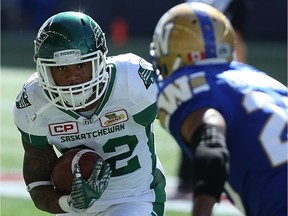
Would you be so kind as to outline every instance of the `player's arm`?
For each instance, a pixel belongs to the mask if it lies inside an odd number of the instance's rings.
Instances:
[[[23,173],[24,179],[31,197],[36,207],[41,210],[55,214],[56,213],[63,213],[64,211],[59,207],[58,200],[63,195],[56,190],[52,187],[51,177],[51,173],[54,163],[57,158],[57,156],[52,146],[44,148],[37,148],[32,146],[28,144],[23,140],[22,141],[23,146],[25,153],[24,152]]]
[[[217,110],[206,108],[205,109],[201,109],[190,114],[188,118],[183,122],[181,129],[181,133],[186,142],[193,154],[193,177],[194,197],[193,216],[200,216],[211,215],[213,205],[220,200],[220,197],[223,190],[227,175],[229,154],[226,144],[225,135],[226,126],[224,118]]]
[[[23,167],[24,179],[27,185],[27,188],[36,207],[44,211],[51,213],[63,213],[65,212],[80,213],[85,211],[92,206],[94,202],[98,200],[107,187],[111,173],[109,164],[105,164],[103,169],[103,160],[98,160],[89,179],[86,182],[83,178],[78,164],[76,164],[73,174],[72,187],[71,195],[64,195],[59,192],[52,186],[51,177],[51,173],[57,156],[52,146],[44,148],[36,148],[28,144],[23,140],[22,142],[25,150]]]

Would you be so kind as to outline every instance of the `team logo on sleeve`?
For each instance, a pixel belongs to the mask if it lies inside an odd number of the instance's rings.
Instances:
[[[31,104],[28,99],[28,94],[27,96],[26,90],[24,87],[18,96],[17,95],[16,102],[16,106],[18,109],[22,109],[31,105]]]
[[[140,66],[138,72],[139,75],[143,81],[146,88],[147,90],[151,84],[152,82],[153,84],[153,70],[152,66],[148,62],[143,59],[141,59],[139,63]]]
[[[124,122],[128,120],[128,116],[125,110],[123,109],[124,110],[119,110],[114,112],[106,113],[104,116],[100,118],[100,122],[102,127],[105,127],[117,124]]]

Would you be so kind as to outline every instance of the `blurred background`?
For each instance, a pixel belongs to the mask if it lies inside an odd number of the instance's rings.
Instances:
[[[106,35],[110,55],[128,52],[133,52],[149,60],[149,46],[156,23],[163,13],[173,6],[183,1],[176,0],[147,0],[143,1],[135,0],[131,1],[125,0],[107,0],[103,1],[99,0],[61,0],[15,0],[1,1],[1,66],[26,67],[34,67],[33,57],[33,41],[36,36],[38,30],[45,20],[54,14],[62,11],[71,10],[81,11],[93,17],[99,24]],[[247,0],[249,7],[245,29],[245,39],[248,47],[247,56],[247,62],[265,71],[282,82],[286,84],[287,72],[287,0],[281,0],[273,1],[265,0]]]
[[[106,34],[107,44],[109,51],[108,55],[115,55],[128,52],[132,52],[141,56],[149,61],[149,47],[154,29],[159,18],[170,8],[184,1],[174,0],[104,0],[19,0],[1,0],[1,71],[0,75],[1,87],[1,128],[0,133],[1,143],[0,147],[1,153],[0,167],[1,171],[0,175],[1,213],[11,216],[48,215],[36,209],[28,198],[21,173],[22,166],[23,150],[21,146],[20,135],[13,122],[12,111],[12,105],[25,80],[35,71],[35,65],[33,61],[33,55],[34,49],[33,42],[39,28],[49,17],[61,11],[74,10],[84,12],[96,20]],[[287,0],[247,0],[249,8],[243,32],[247,47],[246,58],[248,63],[264,71],[287,86]],[[175,176],[177,183],[177,178],[180,149],[173,139],[156,123],[157,136],[155,137],[157,145],[157,151],[168,177],[174,188],[176,184],[171,181]],[[185,203],[181,202],[182,206],[169,204],[170,208],[176,212],[168,212],[166,216],[188,216],[191,206],[191,202]],[[220,216],[240,215],[229,212],[224,215],[221,209]]]

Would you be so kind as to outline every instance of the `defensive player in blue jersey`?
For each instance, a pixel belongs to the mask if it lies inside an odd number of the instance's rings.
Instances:
[[[211,6],[201,3],[183,3],[172,8],[161,17],[155,29],[150,51],[155,71],[158,77],[158,100],[159,118],[163,127],[170,132],[182,148],[193,161],[193,167],[194,177],[193,181],[194,195],[193,216],[211,215],[214,204],[218,202],[225,185],[234,191],[231,195],[239,196],[245,215],[250,216],[287,216],[287,208],[287,88],[279,82],[260,71],[248,65],[234,61],[234,31],[228,19],[220,12]]]
[[[235,46],[236,60],[240,62],[246,63],[246,53],[247,49],[246,42],[246,25],[250,14],[251,4],[250,0],[184,0],[184,2],[200,2],[208,4],[214,7],[223,13],[230,21],[234,29],[235,35],[235,42],[236,40]],[[192,179],[193,173],[191,172],[187,172],[187,170],[191,170],[192,162],[186,154],[181,150],[181,157],[179,162],[178,173],[179,184],[175,193],[168,196],[168,199],[190,199],[193,191],[192,183]]]

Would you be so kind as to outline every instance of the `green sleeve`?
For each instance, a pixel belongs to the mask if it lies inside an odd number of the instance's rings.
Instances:
[[[35,147],[42,148],[48,147],[49,145],[48,141],[46,136],[38,136],[29,134],[23,131],[19,128],[18,129],[20,132],[22,136],[22,138],[26,143],[31,145]]]

